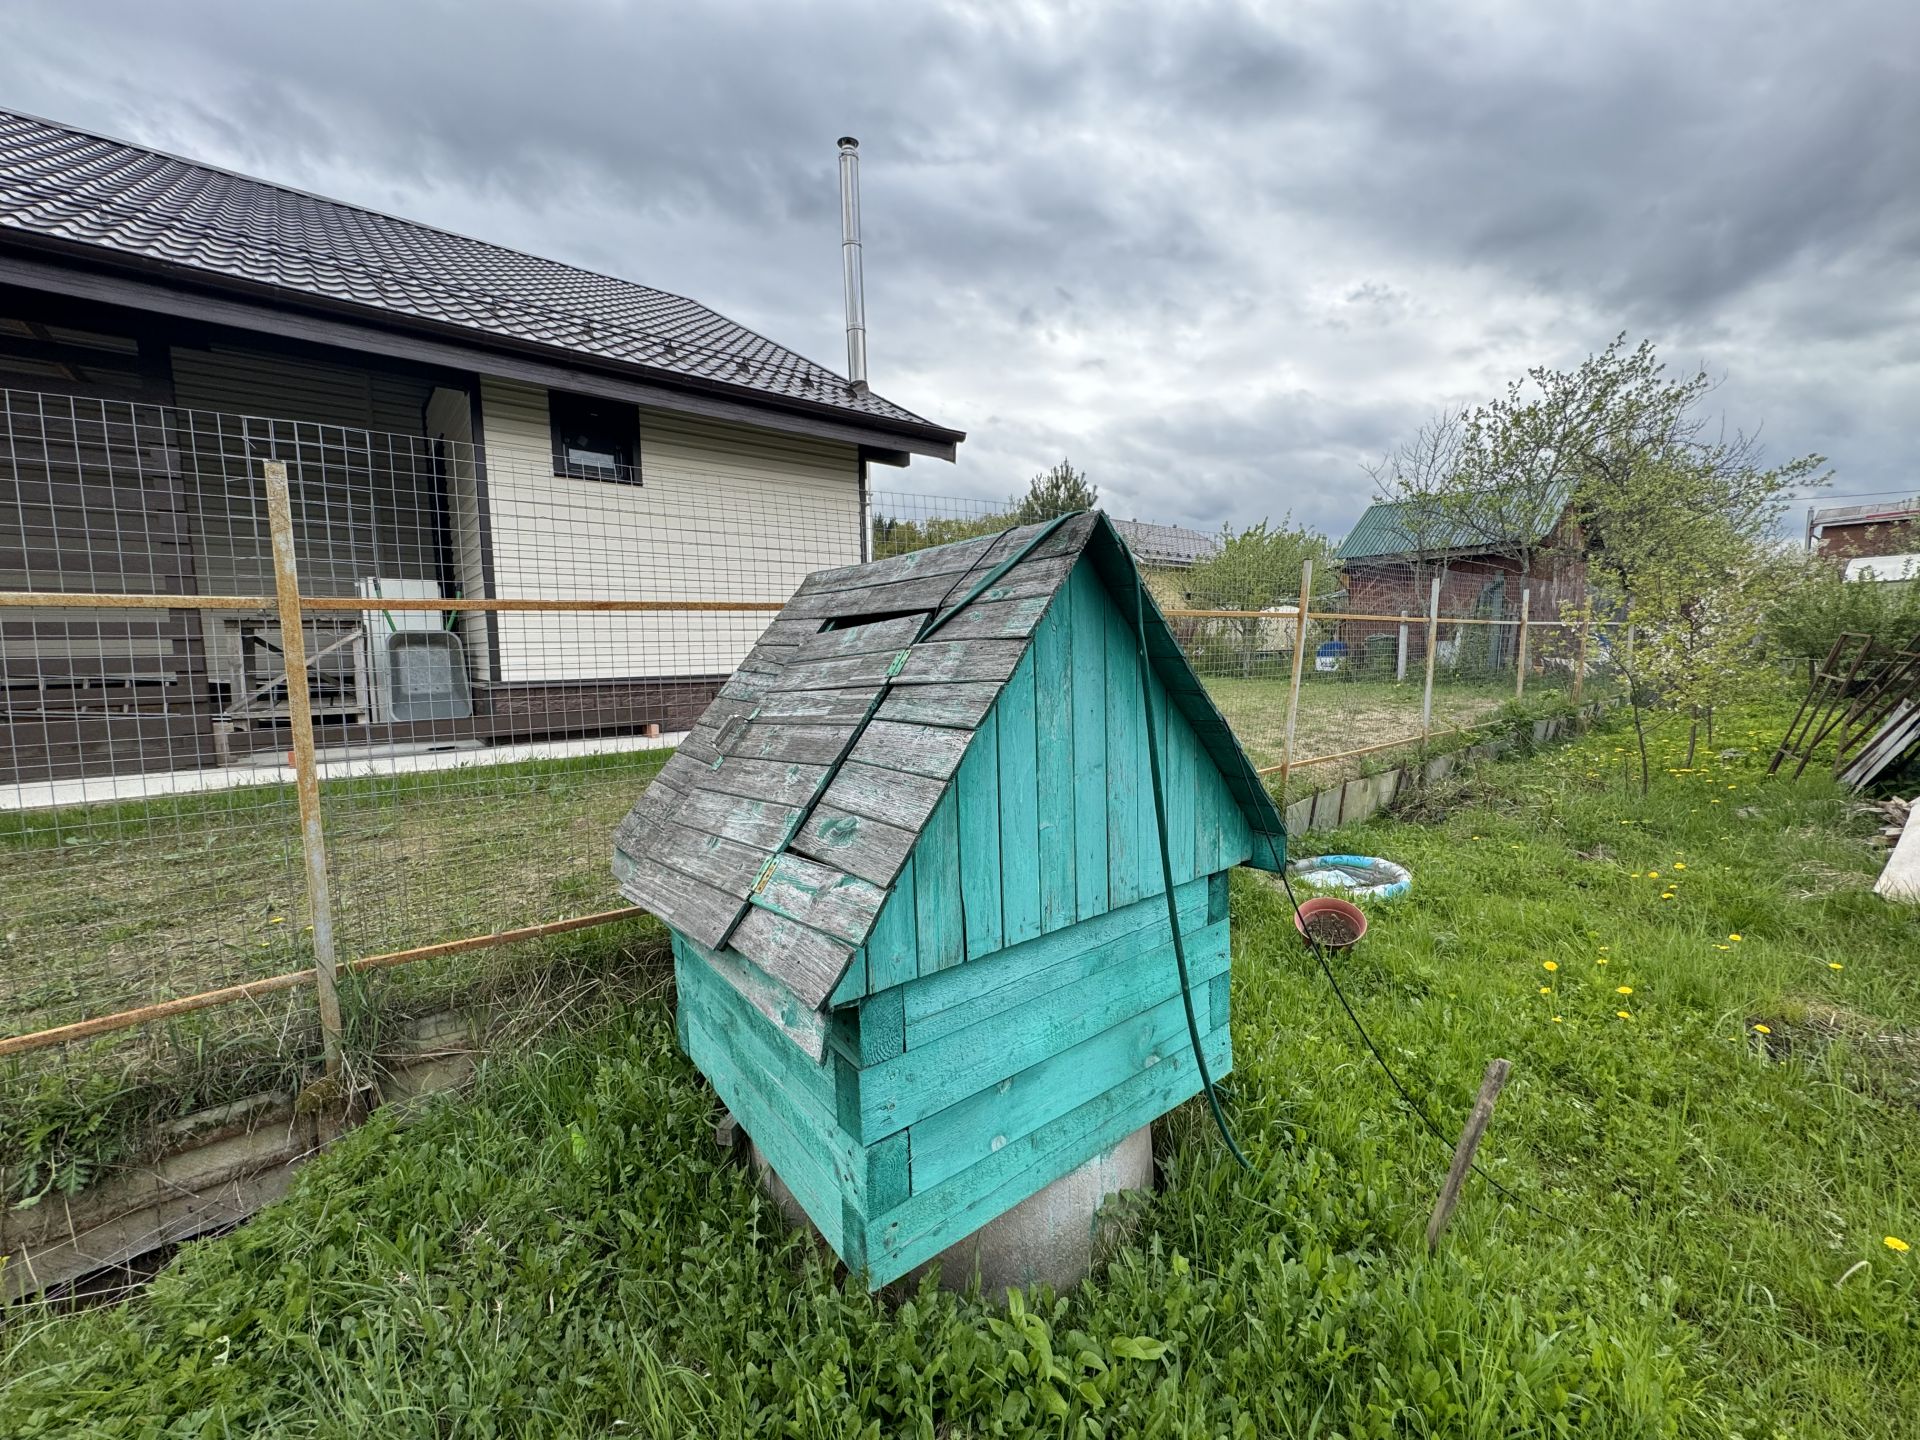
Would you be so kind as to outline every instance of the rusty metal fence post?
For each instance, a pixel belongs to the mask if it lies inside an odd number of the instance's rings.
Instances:
[[[286,464],[280,460],[264,462],[268,517],[283,654],[301,836],[315,964],[313,973],[322,1035],[325,1070],[329,1077],[338,1075],[341,1067],[342,1021],[337,982],[337,956],[334,943],[329,871],[321,813],[301,601]]]
[[[1289,779],[1295,735],[1307,630],[1307,621],[1313,566],[1310,558],[1303,561],[1301,585],[1296,608],[1296,633],[1291,669],[1289,698],[1286,715],[1280,771],[1283,796]]]

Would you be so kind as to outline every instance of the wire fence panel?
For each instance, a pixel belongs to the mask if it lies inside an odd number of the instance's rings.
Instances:
[[[800,581],[810,572],[994,532],[1036,517],[984,502],[866,491],[854,448],[715,426],[651,413],[623,434],[487,381],[488,446],[476,443],[472,396],[434,389],[414,432],[0,390],[0,1085],[44,1121],[49,1074],[62,1097],[166,1070],[177,1108],[300,1081],[345,1054],[349,1075],[398,1025],[514,984],[541,988],[568,963],[585,975],[646,933],[615,891],[609,861],[612,830]],[[1183,647],[1277,794],[1329,783],[1366,758],[1485,722],[1517,695],[1600,685],[1617,635],[1583,622],[1584,576],[1518,572],[1484,561],[1342,563],[1325,548],[1117,520]],[[0,1190],[27,1191],[16,1136],[0,1132]]]

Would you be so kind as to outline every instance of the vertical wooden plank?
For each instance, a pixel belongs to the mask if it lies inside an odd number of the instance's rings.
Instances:
[[[859,1053],[859,1066],[864,1068],[904,1053],[905,1020],[904,987],[895,986],[870,997],[859,1006],[856,1024],[856,1041]]]
[[[1164,758],[1168,763],[1167,800],[1167,820],[1176,886],[1195,878],[1196,803],[1195,794],[1198,777],[1196,763],[1197,741],[1187,720],[1175,707],[1168,706],[1166,713]],[[1161,703],[1166,703],[1163,690]]]
[[[863,994],[873,994],[913,979],[919,972],[916,918],[915,862],[911,855],[895,883],[893,892],[881,909],[863,952],[866,958]]]
[[[1074,847],[1078,919],[1087,920],[1105,913],[1112,907],[1108,877],[1108,791],[1106,745],[1106,595],[1090,563],[1084,560],[1074,569],[1068,587],[1072,595],[1072,696],[1074,751]]]
[[[1015,669],[996,704],[999,781],[1000,867],[1002,894],[1003,946],[1039,937],[1042,932],[1038,797],[1038,766],[1034,654],[1030,649]]]
[[[1134,902],[1144,894],[1140,873],[1141,808],[1151,800],[1144,792],[1148,779],[1139,763],[1144,738],[1137,659],[1132,635],[1114,606],[1105,606],[1107,707],[1106,718],[1108,835],[1108,875],[1110,903],[1116,907]]]
[[[1037,629],[1034,646],[1038,765],[1037,783],[1042,931],[1047,933],[1074,923],[1077,916],[1074,809],[1075,760],[1072,691],[1072,586],[1063,587]]]
[[[1203,1024],[1203,1033],[1228,1025],[1230,1017],[1230,973],[1223,973],[1214,977],[1208,984],[1207,1018]]]
[[[1144,896],[1164,894],[1165,886],[1160,857],[1159,825],[1152,785],[1152,759],[1148,749],[1149,741],[1159,746],[1162,769],[1162,803],[1167,803],[1165,766],[1167,762],[1166,729],[1168,710],[1164,689],[1150,667],[1145,688],[1138,693],[1150,700],[1143,699],[1140,731],[1135,766],[1140,782],[1137,812],[1138,840],[1136,849],[1139,893]],[[1129,627],[1128,642],[1135,650],[1135,672],[1138,676],[1137,640]]]
[[[867,949],[862,947],[854,952],[846,970],[832,992],[828,1003],[830,1009],[837,1009],[856,1001],[868,993]]]
[[[950,787],[933,811],[913,854],[917,953],[919,974],[927,974],[959,964],[965,958],[960,890],[958,808],[956,791]]]
[[[998,701],[978,728],[956,775],[955,788],[959,806],[960,873],[965,957],[970,959],[1002,949],[1002,908],[1000,857],[998,731]]]

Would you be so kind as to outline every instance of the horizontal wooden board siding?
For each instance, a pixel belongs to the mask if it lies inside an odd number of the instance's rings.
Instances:
[[[933,1257],[1029,1196],[1104,1152],[1200,1090],[1197,1069],[1189,1047],[1177,1047],[1165,1058],[1063,1116],[1006,1145],[944,1182],[915,1195],[868,1225],[866,1252],[870,1285],[877,1288]],[[1215,1077],[1227,1075],[1233,1067],[1229,1029],[1220,1025],[1203,1038],[1209,1066]]]
[[[955,1103],[1178,992],[1178,982],[1170,946],[1076,979],[1031,1004],[1017,1007],[984,1023],[906,1049],[902,1056],[864,1071],[860,1076],[859,1133],[868,1144]],[[1190,972],[1196,989],[1226,967],[1225,924],[1194,932],[1189,956]],[[1123,937],[1112,944],[1137,948],[1144,940]]]
[[[489,378],[481,384],[490,532],[496,589],[501,597],[784,600],[811,570],[858,561],[862,544],[857,447],[643,409],[639,416],[641,485],[620,485],[553,475],[546,390]],[[705,673],[729,670],[739,663],[772,615],[501,614],[496,621],[503,681]]]

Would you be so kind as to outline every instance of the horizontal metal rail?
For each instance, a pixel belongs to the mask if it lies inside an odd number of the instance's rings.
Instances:
[[[1292,624],[1296,618],[1293,611],[1253,611],[1182,609],[1168,609],[1161,612],[1167,619],[1215,619]],[[1350,621],[1415,625],[1424,625],[1426,618],[1424,613],[1410,615],[1343,612],[1322,612],[1309,608],[1309,622]],[[1520,619],[1498,619],[1479,617],[1450,616],[1443,613],[1440,618],[1444,625],[1464,625],[1519,626]],[[1556,626],[1569,627],[1578,622],[1531,620],[1528,624],[1533,628]]]
[[[183,1014],[300,987],[313,981],[317,971],[310,967],[56,1027],[0,1039],[0,1057],[41,1050]],[[637,907],[624,908],[398,951],[365,956],[343,965],[342,969],[355,972],[402,965],[421,960],[506,945],[635,918],[646,912]]]

